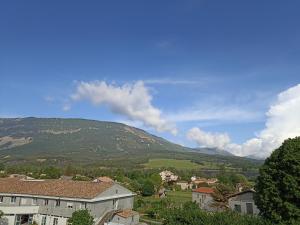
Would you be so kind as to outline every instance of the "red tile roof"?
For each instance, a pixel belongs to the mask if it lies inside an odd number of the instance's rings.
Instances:
[[[130,209],[127,209],[123,210],[117,213],[117,215],[122,217],[125,218],[131,217],[135,215],[138,215],[138,212],[134,211]]]
[[[201,188],[194,189],[193,192],[203,193],[210,194],[214,193],[214,189],[209,187],[199,187]]]
[[[58,197],[75,198],[92,199],[94,198],[109,188],[114,184],[112,183],[104,182],[98,183],[87,181],[58,180],[25,180],[14,178],[0,178],[0,193],[13,194],[20,194],[44,196]]]

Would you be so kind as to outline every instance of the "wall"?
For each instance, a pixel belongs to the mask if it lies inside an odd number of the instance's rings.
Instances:
[[[229,208],[232,208],[230,209],[235,210],[235,205],[240,205],[241,207],[241,213],[243,214],[247,214],[246,202],[247,203],[252,203],[253,207],[253,213],[254,215],[258,215],[259,214],[259,210],[255,204],[253,198],[253,193],[251,192],[245,192],[247,193],[240,194],[236,196],[229,198],[228,205],[229,203]]]
[[[192,201],[197,203],[201,209],[208,211],[216,211],[216,209],[210,205],[214,202],[212,201],[214,201],[211,195],[209,194],[194,192],[192,194]]]

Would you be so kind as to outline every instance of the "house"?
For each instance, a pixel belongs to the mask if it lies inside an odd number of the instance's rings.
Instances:
[[[103,177],[99,177],[93,180],[93,182],[114,182],[113,179],[109,178],[111,177],[104,176]]]
[[[218,179],[216,178],[212,178],[206,179],[208,178],[203,178],[191,177],[191,183],[197,186],[200,184],[201,184],[205,183],[209,185],[213,185],[217,183],[218,181]]]
[[[175,184],[179,186],[180,186],[181,190],[187,190],[192,188],[192,185],[189,183],[185,181],[179,181]]]
[[[192,201],[197,203],[201,209],[202,209],[206,211],[216,211],[216,209],[211,205],[215,202],[214,201],[212,194],[214,193],[214,189],[213,189],[209,187],[199,187],[201,188],[194,189],[192,192]]]
[[[29,180],[17,178],[0,178],[0,209],[4,214],[4,225],[13,225],[30,224],[35,221],[40,225],[66,225],[68,220],[74,211],[82,209],[88,209],[93,217],[96,225],[104,224],[104,222],[115,220],[115,217],[122,212],[129,212],[133,207],[133,203],[135,194],[117,183],[111,182],[74,181],[70,180],[37,180],[31,179]],[[139,215],[135,214],[133,221],[130,216],[122,218],[123,224],[137,224]]]
[[[259,214],[259,210],[255,204],[253,197],[253,196],[255,192],[254,190],[245,190],[247,191],[240,192],[236,194],[232,195],[228,198],[228,202],[229,208],[240,213],[244,214],[257,215]]]
[[[177,181],[179,177],[170,171],[166,170],[164,171],[163,171],[159,174],[161,177],[162,181],[167,182],[172,182]]]
[[[128,225],[135,225],[139,223],[139,214],[136,212],[132,210],[128,209],[129,210],[124,210],[116,213],[116,214],[113,218],[111,222],[107,223],[107,225],[121,225],[119,224]]]

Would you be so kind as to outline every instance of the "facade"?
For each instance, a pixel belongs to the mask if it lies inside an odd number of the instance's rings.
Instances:
[[[255,204],[254,202],[253,195],[255,191],[253,190],[246,190],[248,191],[244,191],[231,196],[230,196],[228,200],[229,208],[240,213],[244,214],[257,215],[259,214],[259,210]]]
[[[159,174],[161,177],[162,181],[167,182],[172,182],[177,181],[179,177],[170,171],[166,170],[164,171],[163,171]]]
[[[207,187],[199,187],[201,188],[194,189],[192,193],[192,201],[197,203],[201,209],[202,209],[206,211],[216,211],[216,210],[212,205],[214,202],[212,195],[214,192],[215,191],[211,188]]]
[[[218,181],[218,179],[216,178],[208,178],[210,179],[204,178],[198,177],[198,178],[194,176],[192,177],[191,178],[191,183],[197,186],[200,184],[201,184],[205,183],[209,185],[213,185],[217,183]]]
[[[179,186],[180,186],[181,190],[187,190],[192,188],[192,184],[189,183],[185,181],[180,181],[175,184]]]
[[[115,215],[110,223],[107,224],[109,225],[117,224],[130,225],[134,225],[139,223],[139,214],[137,212],[130,210],[124,210],[124,211],[116,213],[116,215]]]
[[[17,178],[2,178],[0,181],[0,210],[4,212],[4,218],[1,222],[6,225],[24,225],[30,224],[34,221],[41,225],[66,225],[68,220],[74,211],[82,209],[88,209],[95,220],[95,225],[102,224],[107,221],[113,220],[117,213],[132,209],[135,194],[117,183],[109,182],[72,181],[70,180],[29,180]]]

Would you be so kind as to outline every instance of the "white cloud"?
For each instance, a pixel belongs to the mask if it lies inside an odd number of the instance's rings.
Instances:
[[[202,110],[200,109],[191,109],[175,113],[168,115],[168,119],[175,122],[179,122],[202,121],[216,120],[220,121],[255,121],[261,119],[262,116],[260,112],[247,111],[247,110],[237,108],[236,106],[228,107],[220,107],[208,106],[204,106]]]
[[[272,151],[280,146],[283,141],[288,138],[293,138],[300,135],[300,84],[280,93],[277,97],[277,99],[274,104],[272,104],[269,110],[266,114],[267,118],[264,129],[257,134],[254,138],[248,140],[244,143],[240,145],[233,143],[227,143],[223,148],[237,155],[242,156],[253,155],[257,157],[265,157],[269,156]],[[212,135],[211,140],[215,140],[215,144],[210,144],[210,146],[218,147],[220,145],[218,139],[218,135],[210,134],[203,131],[200,136],[193,139],[199,143],[205,144],[202,136],[208,135]]]
[[[69,104],[65,104],[64,106],[63,104],[62,110],[66,112],[70,110],[71,109],[71,105]]]
[[[79,82],[75,93],[70,97],[74,101],[88,100],[93,104],[97,106],[102,105],[106,105],[113,112],[124,116],[128,119],[134,121],[140,121],[146,126],[155,128],[158,131],[168,131],[172,133],[172,134],[176,134],[177,131],[175,126],[162,117],[162,112],[157,108],[152,105],[152,97],[142,81],[135,82],[134,84],[126,84],[122,86],[118,86],[113,84],[108,84],[103,81],[97,81],[93,82]]]
[[[196,127],[195,127],[191,129],[190,129],[187,134],[188,139],[195,141],[196,141],[199,146],[204,147],[215,147],[220,149],[224,149],[230,142],[230,138],[229,138],[228,134],[224,133],[213,133],[205,132]]]

